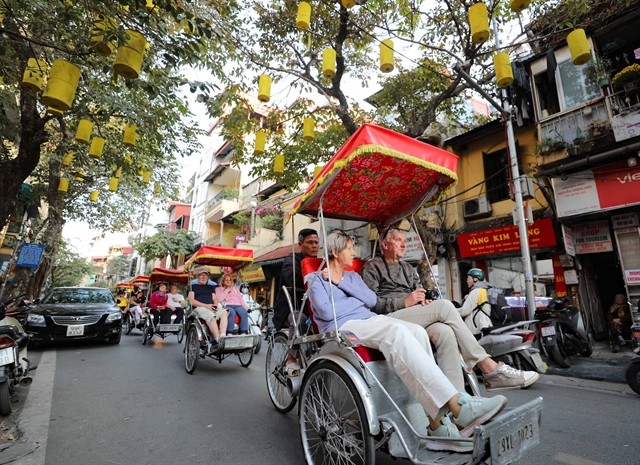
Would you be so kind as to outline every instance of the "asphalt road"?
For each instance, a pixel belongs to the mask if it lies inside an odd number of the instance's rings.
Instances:
[[[200,363],[193,376],[184,371],[182,348],[172,336],[162,344],[141,346],[141,336],[124,336],[120,345],[77,345],[32,351],[31,357],[38,362],[35,378],[18,418],[23,435],[15,444],[0,453],[0,464],[35,465],[111,465],[148,464],[267,465],[303,463],[295,411],[283,416],[273,409],[265,389],[264,366],[265,346],[249,368],[241,367],[236,356],[219,362],[209,359]],[[640,398],[624,385],[555,376],[545,376],[530,390],[506,393],[512,406],[540,396],[544,397],[542,444],[518,463],[525,465],[599,465],[637,465],[640,461]],[[403,463],[382,454],[378,454],[377,463],[383,465]]]

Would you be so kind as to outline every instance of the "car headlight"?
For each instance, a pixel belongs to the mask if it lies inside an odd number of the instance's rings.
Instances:
[[[32,313],[30,313],[27,317],[27,323],[34,326],[45,326],[45,319],[43,315]]]
[[[106,320],[106,322],[111,322],[119,320],[121,320],[121,312],[117,311],[119,312],[109,314]]]

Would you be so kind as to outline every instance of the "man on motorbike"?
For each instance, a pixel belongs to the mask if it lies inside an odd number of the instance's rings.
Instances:
[[[402,260],[406,251],[406,238],[405,231],[392,227],[382,231],[380,244],[382,255],[369,260],[362,269],[362,277],[367,286],[377,294],[377,302],[371,311],[417,324],[426,329],[430,339],[436,348],[438,364],[444,373],[459,391],[464,391],[464,381],[460,364],[461,354],[466,364],[472,368],[477,365],[482,372],[486,388],[490,391],[525,388],[533,384],[540,376],[535,372],[517,370],[501,362],[497,364],[480,345],[464,323],[458,312],[451,302],[445,299],[431,300],[427,299],[416,270],[408,263]]]
[[[468,271],[466,281],[470,291],[464,300],[462,306],[459,311],[470,331],[474,334],[479,334],[483,328],[493,326],[490,316],[491,312],[491,307],[487,298],[487,290],[490,286],[485,280],[485,274],[480,268],[473,268]],[[477,310],[480,302],[484,302],[481,307],[481,311]]]

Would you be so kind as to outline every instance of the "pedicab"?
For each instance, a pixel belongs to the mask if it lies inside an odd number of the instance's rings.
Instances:
[[[149,309],[146,309],[142,330],[142,344],[144,345],[156,335],[163,339],[174,334],[177,338],[179,344],[183,341],[185,328],[184,317],[182,322],[178,323],[163,323],[155,324],[153,316],[150,314]],[[147,297],[147,303],[150,299],[154,285],[165,282],[168,288],[171,284],[181,284],[185,286],[189,283],[189,276],[188,272],[179,270],[162,268],[154,268],[149,275],[149,285]]]
[[[221,337],[217,345],[213,350],[209,351],[209,345],[212,341],[213,337],[205,321],[197,316],[191,308],[186,317],[185,327],[186,339],[184,351],[185,357],[185,369],[189,374],[193,374],[200,359],[212,358],[221,363],[225,359],[236,354],[242,367],[248,367],[252,362],[255,348],[260,342],[260,335],[250,334],[235,335],[231,337]],[[185,264],[185,269],[192,270],[200,266],[228,267],[232,271],[236,271],[253,262],[253,250],[212,246],[202,246]],[[233,325],[234,321],[228,324]]]
[[[271,337],[266,358],[266,379],[269,396],[278,411],[288,413],[299,399],[299,432],[307,465],[343,463],[373,465],[377,449],[396,458],[405,458],[416,464],[473,464],[490,462],[497,465],[511,463],[539,443],[542,398],[538,398],[518,407],[504,411],[489,422],[476,427],[472,438],[463,439],[472,453],[433,451],[427,448],[428,419],[422,407],[413,397],[380,352],[360,345],[355,337],[338,331],[324,334],[312,332],[300,335],[301,322],[308,317],[302,312],[296,314],[286,288],[282,288],[296,321],[295,336],[291,342],[282,330]],[[326,243],[327,229],[325,219],[361,221],[382,228],[411,217],[425,207],[435,205],[457,180],[457,157],[451,153],[372,124],[364,124],[345,143],[317,175],[289,213],[288,219],[299,213],[320,220],[320,233]],[[297,353],[300,368],[294,376],[286,371],[287,352],[291,350]],[[329,262],[326,251],[322,262]],[[311,321],[314,314],[309,306]]]

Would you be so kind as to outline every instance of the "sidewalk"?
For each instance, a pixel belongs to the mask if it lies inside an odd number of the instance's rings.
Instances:
[[[632,359],[637,356],[632,352],[630,343],[622,347],[620,352],[616,353],[612,352],[610,347],[608,341],[598,341],[593,343],[593,354],[589,357],[574,356],[570,358],[571,367],[566,369],[558,367],[551,361],[546,362],[549,366],[547,374],[610,382],[626,383],[625,376],[625,372]]]

